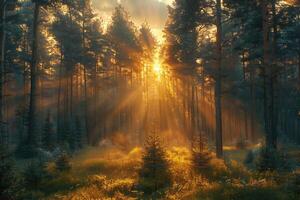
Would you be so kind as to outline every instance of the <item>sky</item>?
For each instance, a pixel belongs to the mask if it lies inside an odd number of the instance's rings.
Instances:
[[[167,5],[170,4],[172,0],[92,0],[94,8],[95,8],[99,15],[102,19],[105,26],[110,23],[112,13],[115,7],[120,3],[122,4],[129,13],[130,16],[137,26],[140,26],[143,22],[147,21],[151,27],[154,35],[160,40],[162,36],[162,31],[164,26],[167,19],[168,14]]]

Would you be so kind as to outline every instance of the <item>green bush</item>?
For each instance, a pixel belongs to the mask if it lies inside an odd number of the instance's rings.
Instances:
[[[44,164],[38,160],[34,160],[29,163],[29,164],[25,169],[23,172],[24,183],[26,188],[29,189],[37,190],[45,177],[47,173],[46,173]]]
[[[300,194],[300,171],[293,173],[291,180],[291,192],[297,196],[297,194]]]
[[[249,172],[244,165],[236,161],[232,160],[231,161],[227,163],[227,165],[230,175],[231,180],[232,178],[240,180],[245,182],[249,180],[250,178],[250,174]]]
[[[32,146],[33,145],[27,145],[23,143],[19,144],[15,152],[16,157],[18,158],[27,159],[31,158],[35,158],[38,153],[37,148]]]
[[[137,185],[138,190],[142,192],[146,195],[159,196],[164,194],[163,190],[172,185],[171,177],[171,173],[170,173],[168,160],[166,158],[166,154],[164,149],[161,145],[159,138],[154,136],[152,136],[147,139],[145,148],[145,152],[142,159],[143,163],[139,173],[138,187]]]
[[[291,170],[291,166],[290,161],[287,156],[287,155],[282,152],[275,150],[275,149],[263,147],[260,151],[257,158],[256,159],[255,164],[256,168],[259,172],[272,171],[289,171]]]
[[[40,191],[30,190],[25,190],[22,194],[21,199],[19,200],[40,200],[44,198],[45,197],[44,193]]]
[[[244,162],[244,164],[248,165],[252,165],[254,161],[255,157],[253,151],[251,150],[249,150],[246,155]]]
[[[209,180],[216,181],[216,180],[221,181],[222,181],[226,180],[229,174],[229,172],[224,160],[216,158],[216,156],[206,148],[201,149],[197,148],[193,150],[192,155],[192,166],[195,172],[201,174],[201,176]]]
[[[56,161],[55,164],[56,169],[61,172],[68,171],[71,169],[71,165],[69,157],[66,153],[64,153],[60,155]]]
[[[46,117],[42,134],[42,146],[45,150],[52,151],[54,149],[55,143],[55,135],[54,126],[52,122],[51,117],[50,111],[48,111],[47,117]]]
[[[243,150],[248,148],[249,146],[249,142],[246,140],[242,138],[236,142],[236,148],[240,150]]]
[[[58,192],[69,192],[74,189],[80,186],[81,186],[81,181],[83,181],[69,173],[61,173],[57,174],[53,177],[46,179],[42,182],[41,187],[42,191],[47,195],[52,194],[54,194]]]
[[[16,174],[15,175],[14,163],[9,153],[4,146],[0,145],[0,199],[13,199],[15,196],[16,189],[18,185],[18,180]]]
[[[210,167],[210,162],[212,158],[212,153],[207,150],[202,150],[202,151],[194,149],[192,153],[192,165],[195,171],[200,173],[203,174],[207,173]]]
[[[251,186],[245,187],[235,187],[231,185],[221,185],[208,190],[201,190],[198,195],[198,199],[219,200],[291,200],[289,195],[281,191],[280,189],[267,187],[255,187]]]

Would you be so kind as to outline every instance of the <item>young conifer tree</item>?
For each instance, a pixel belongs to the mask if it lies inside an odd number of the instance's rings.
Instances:
[[[166,153],[162,145],[161,146],[160,138],[156,136],[151,136],[146,139],[145,151],[142,160],[143,161],[142,166],[139,172],[139,176],[138,189],[146,195],[155,195],[157,192],[162,191],[171,185],[172,182],[171,177],[171,173],[170,173],[168,161],[166,157]]]
[[[51,120],[51,115],[49,111],[48,113],[45,122],[43,131],[42,140],[42,144],[43,148],[47,150],[51,150],[53,149],[55,144],[54,137],[54,131],[53,124]]]

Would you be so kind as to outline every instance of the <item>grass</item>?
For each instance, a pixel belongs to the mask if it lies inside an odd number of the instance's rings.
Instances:
[[[197,195],[196,199],[215,200],[270,200],[288,200],[297,199],[290,194],[286,191],[282,191],[281,189],[282,188],[269,186],[270,187],[260,186],[245,186],[241,187],[239,186],[235,186],[231,184],[228,184],[224,185],[216,185],[215,187],[208,189],[200,190]]]
[[[195,173],[191,168],[191,156],[189,150],[184,147],[172,147],[167,150],[167,154],[170,164],[173,181],[173,184],[167,191],[164,199],[170,199],[179,200],[184,199],[191,200],[195,199],[204,200],[275,200],[296,200],[295,184],[292,181],[295,175],[287,174],[280,176],[277,174],[256,174],[246,169],[242,162],[246,154],[246,150],[235,150],[229,149],[225,151],[226,158],[226,162],[215,158],[211,160],[210,166],[212,170],[210,176],[205,176]],[[37,199],[54,200],[77,200],[108,199],[124,200],[137,199],[147,199],[141,194],[137,192],[135,187],[138,177],[137,173],[141,163],[142,149],[138,148],[134,148],[130,151],[125,152],[117,148],[85,148],[71,159],[72,169],[68,172],[59,173],[54,170],[53,163],[48,165],[47,170],[51,176],[43,181],[34,195],[31,200]]]

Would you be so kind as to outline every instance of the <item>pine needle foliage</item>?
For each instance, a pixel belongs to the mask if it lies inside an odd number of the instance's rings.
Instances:
[[[0,145],[0,199],[13,199],[14,194],[17,182],[16,174],[15,173],[13,160],[12,160],[10,155],[6,148],[5,149],[4,145]]]
[[[61,172],[68,171],[71,169],[71,165],[69,157],[66,153],[62,153],[64,154],[61,154],[58,158],[55,163],[56,169]]]
[[[164,189],[168,188],[172,184],[171,175],[169,168],[169,164],[166,157],[166,153],[162,145],[159,137],[155,136],[151,136],[146,140],[145,151],[142,160],[142,166],[139,172],[138,189],[146,195],[163,194]]]
[[[196,172],[200,173],[204,173],[208,170],[210,166],[210,162],[212,158],[212,155],[208,148],[206,143],[206,139],[202,137],[197,137],[195,141],[194,146],[192,152],[192,166]]]

